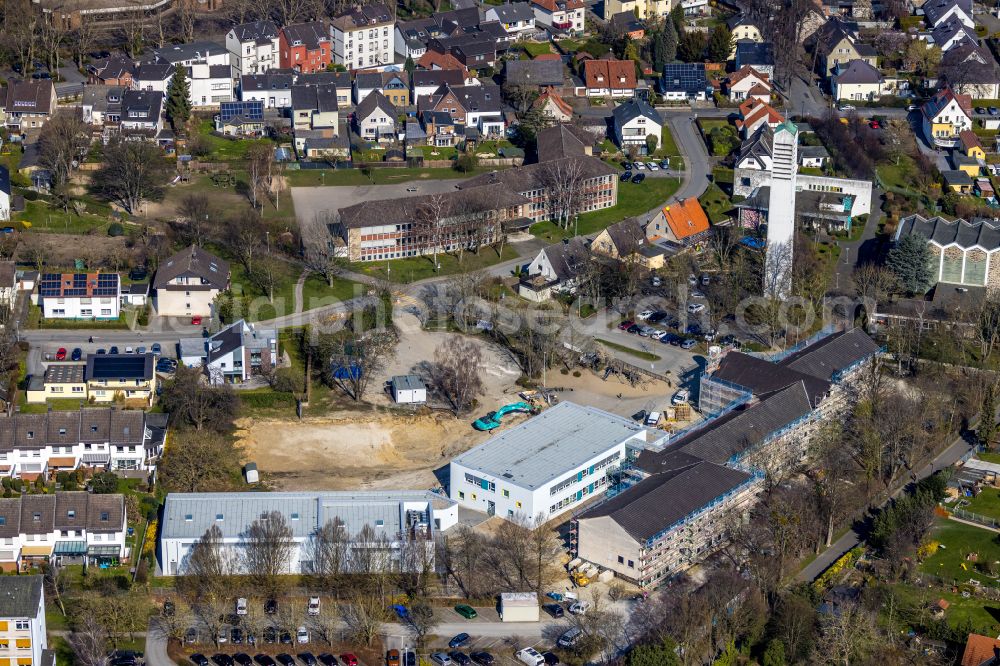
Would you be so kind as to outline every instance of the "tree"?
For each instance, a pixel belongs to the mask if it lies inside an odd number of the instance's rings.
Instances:
[[[94,494],[112,494],[118,492],[118,477],[112,472],[102,472],[95,475],[90,482],[90,488]]]
[[[942,51],[940,47],[936,46],[928,46],[923,40],[911,40],[906,50],[904,57],[904,66],[907,70],[911,70],[926,76],[932,76],[935,72],[942,59]]]
[[[53,174],[53,180],[56,187],[61,186],[68,181],[74,160],[79,161],[85,153],[89,144],[88,129],[85,123],[75,114],[59,110],[43,127],[39,135],[39,157],[41,164]]]
[[[997,398],[998,384],[994,381],[989,381],[986,385],[980,410],[980,418],[976,430],[976,434],[980,444],[989,448],[996,437],[998,430],[998,425],[996,417],[997,409]]]
[[[572,219],[582,211],[584,199],[583,185],[586,180],[583,171],[583,163],[578,160],[555,160],[547,163],[540,175],[541,180],[544,185],[547,198],[549,217],[561,228],[568,229]]]
[[[239,407],[239,399],[228,386],[210,387],[202,382],[202,370],[181,365],[177,369],[173,378],[165,383],[161,394],[160,403],[164,410],[171,415],[171,423],[174,428],[183,429],[192,427],[199,431],[208,429],[224,432],[230,430]]]
[[[335,517],[322,525],[317,531],[312,540],[312,559],[313,573],[319,580],[324,588],[331,591],[336,590],[340,582],[341,576],[348,571],[350,537],[341,518]]]
[[[460,154],[456,159],[454,167],[458,172],[467,173],[474,171],[478,163],[478,159],[474,153],[466,151]]]
[[[178,492],[209,492],[229,490],[240,476],[243,451],[229,435],[207,431],[177,431],[171,433],[171,441],[158,468],[161,483],[165,488]]]
[[[275,165],[274,151],[270,143],[260,142],[254,142],[247,151],[247,171],[249,182],[249,192],[252,205],[256,208],[260,203],[261,213],[263,213],[263,200],[269,197],[269,193],[272,185]]]
[[[632,39],[626,35],[623,41],[622,56],[622,60],[638,61],[639,59],[638,47]]]
[[[734,127],[727,125],[713,127],[708,134],[708,138],[712,149],[712,153],[717,156],[725,156],[732,152],[739,144],[739,139]]]
[[[404,64],[404,70],[412,76],[412,74],[416,67],[416,65],[412,58],[412,56],[408,54],[406,60]]]
[[[316,214],[316,220],[308,229],[303,231],[302,243],[304,248],[303,255],[307,268],[312,271],[321,275],[327,283],[328,287],[333,287],[335,280],[347,269],[347,261],[338,251],[332,240],[332,236],[328,230],[330,225],[334,222],[333,215],[328,211],[323,211]],[[314,307],[307,304],[307,308]]]
[[[684,10],[682,5],[679,3],[674,5],[669,14],[669,19],[673,24],[675,33],[678,37],[684,34],[685,21]]]
[[[785,666],[786,662],[784,645],[779,639],[771,639],[768,643],[761,660],[761,666]]]
[[[175,132],[180,132],[186,124],[190,118],[191,112],[190,84],[187,78],[186,68],[177,65],[168,87],[165,108],[166,116]]]
[[[856,294],[861,298],[870,320],[878,310],[878,306],[884,302],[898,283],[896,274],[885,266],[866,261],[855,269],[853,276]]]
[[[686,31],[680,37],[677,52],[678,58],[684,62],[697,62],[702,60],[706,45],[705,34],[699,31]]]
[[[137,213],[145,200],[156,198],[161,195],[163,186],[167,181],[167,164],[157,146],[149,142],[141,141],[127,141],[117,137],[103,149],[103,167],[95,173],[94,182],[97,190],[110,199],[118,203],[130,214]]]
[[[225,595],[227,591],[227,577],[234,573],[228,549],[224,543],[221,529],[214,523],[192,546],[187,565],[187,574],[181,579],[191,601],[200,601]]]
[[[472,407],[477,397],[484,392],[481,376],[482,354],[480,346],[474,340],[452,335],[435,350],[435,361],[432,373],[434,384],[438,391],[447,398],[454,408],[460,412]]]
[[[725,23],[719,23],[712,31],[708,40],[707,53],[708,59],[713,62],[720,62],[724,63],[728,59],[732,49],[732,35],[729,29]]]
[[[371,645],[380,632],[382,624],[387,618],[386,609],[382,598],[359,589],[345,602],[340,604],[342,618],[353,639],[365,645]]]
[[[214,224],[214,219],[211,202],[207,194],[203,193],[192,192],[185,195],[181,200],[178,212],[187,220],[183,232],[183,240],[186,245],[192,244],[200,247],[204,245]]]
[[[627,662],[628,666],[681,666],[682,663],[677,653],[677,645],[671,638],[664,638],[660,644],[645,644],[636,646],[629,654]]]
[[[645,138],[645,142],[647,150],[647,155],[652,155],[656,151],[659,141],[659,137],[654,134],[648,134]]]
[[[269,254],[265,254],[256,260],[251,271],[248,276],[250,280],[268,299],[270,303],[274,303],[274,292],[280,281],[284,273],[284,262],[276,256]]]
[[[106,630],[92,615],[84,615],[80,622],[75,625],[74,629],[67,638],[75,660],[82,666],[106,666],[111,662],[108,653],[109,643]]]
[[[418,644],[422,644],[425,637],[432,632],[434,628],[440,622],[435,617],[432,607],[426,602],[421,601],[410,607],[408,616],[409,624],[416,635]]]
[[[887,121],[884,127],[882,134],[889,149],[889,152],[898,167],[900,158],[908,154],[913,140],[913,134],[911,129],[907,120],[898,118],[892,118]]]
[[[246,532],[242,553],[243,569],[254,583],[255,587],[272,596],[278,592],[280,576],[288,573],[292,553],[295,547],[292,533],[282,513],[273,511],[252,522]]]
[[[909,294],[924,294],[934,281],[935,276],[930,266],[932,256],[926,241],[922,236],[915,234],[903,236],[889,252],[887,258],[887,267],[894,272],[902,287]]]

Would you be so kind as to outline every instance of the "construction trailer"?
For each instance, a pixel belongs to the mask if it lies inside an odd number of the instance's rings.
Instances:
[[[500,594],[499,614],[502,622],[539,622],[539,604],[536,592],[512,592]]]

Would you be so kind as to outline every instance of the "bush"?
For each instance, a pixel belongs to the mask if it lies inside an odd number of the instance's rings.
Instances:
[[[292,368],[280,368],[275,372],[275,376],[271,387],[275,392],[292,393],[303,388],[304,380],[302,373]]]
[[[458,171],[465,173],[471,172],[476,168],[477,162],[475,155],[468,153],[464,153],[458,157],[455,163],[454,168]]]
[[[91,488],[94,494],[109,494],[116,493],[118,489],[118,478],[113,472],[101,472],[93,477],[91,481]]]
[[[119,237],[124,235],[124,228],[122,224],[117,222],[111,223],[108,228],[108,235],[112,237]]]
[[[283,407],[295,408],[296,402],[295,397],[290,393],[284,393],[268,390],[261,391],[250,391],[240,392],[238,395],[243,406],[254,409],[265,409]]]
[[[38,192],[33,190],[25,190],[23,194],[24,199],[28,201],[37,201],[40,196]]]

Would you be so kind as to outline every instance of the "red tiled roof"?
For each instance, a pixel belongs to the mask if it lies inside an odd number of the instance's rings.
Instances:
[[[418,67],[429,70],[457,70],[467,74],[467,68],[453,55],[449,53],[442,53],[429,49],[419,58],[416,64]]]
[[[748,125],[752,126],[758,122],[762,117],[766,117],[766,121],[769,125],[784,122],[785,117],[768,104],[754,97],[751,97],[740,105],[739,110],[740,117],[734,122],[739,130]]]
[[[637,82],[634,62],[630,60],[589,60],[584,63],[584,80],[587,88],[594,88],[633,89],[637,87]]]
[[[959,138],[962,144],[963,148],[967,151],[973,147],[977,147],[985,151],[977,135],[971,130],[964,130],[959,133]]]
[[[729,78],[729,85],[732,86],[749,76],[754,76],[764,82],[768,82],[769,78],[768,74],[759,72],[759,71],[749,65],[744,65],[741,69],[734,73]]]
[[[565,0],[565,6],[560,9],[557,4],[556,0],[532,0],[532,3],[553,13],[558,11],[579,9],[585,6],[582,0]]]
[[[533,106],[537,109],[542,109],[547,101],[550,100],[555,104],[557,108],[565,114],[572,116],[573,114],[573,109],[561,96],[554,92],[550,91],[545,91],[536,100]]]
[[[1000,640],[977,634],[969,634],[961,662],[961,666],[981,666],[993,658],[995,649],[1000,647]]]
[[[701,233],[709,229],[709,221],[697,198],[692,197],[685,200],[663,208],[664,217],[675,237],[679,240]]]

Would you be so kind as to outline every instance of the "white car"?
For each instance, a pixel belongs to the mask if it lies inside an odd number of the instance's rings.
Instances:
[[[704,310],[706,306],[701,303],[690,303],[687,307],[687,312],[693,314],[700,312]]]
[[[686,389],[680,389],[672,396],[671,403],[674,405],[687,404],[690,397],[690,392]]]
[[[309,634],[305,626],[299,626],[296,634],[298,643],[304,644],[309,642]]]
[[[248,609],[247,598],[238,598],[236,602],[236,615],[247,615],[248,612],[247,607]]]
[[[641,162],[635,162],[634,167],[638,170],[645,170],[646,168],[645,164]]]
[[[661,341],[669,334],[667,331],[659,330],[654,334],[648,337],[657,341]]]
[[[591,607],[591,603],[588,601],[577,601],[568,608],[569,612],[573,614],[584,615]]]
[[[320,614],[320,597],[316,596],[312,596],[309,598],[307,610],[308,614],[314,616]]]
[[[523,663],[529,666],[544,666],[545,660],[539,652],[533,648],[529,647],[521,650],[516,654],[517,658]]]
[[[654,310],[646,310],[641,312],[636,315],[636,319],[639,321],[644,321],[654,314]]]
[[[689,286],[695,286],[697,283],[697,277],[693,274],[689,274],[687,282],[688,281]]]
[[[647,417],[645,423],[648,426],[653,427],[657,426],[659,422],[661,417],[661,413],[657,411],[651,411]]]
[[[660,168],[657,164],[653,162],[649,162],[648,164],[647,162],[647,168],[652,171],[656,171]]]
[[[129,346],[126,346],[125,349],[125,354],[132,354],[135,352],[134,351],[133,347]]]
[[[441,652],[436,652],[431,654],[431,660],[436,663],[442,666],[449,666],[453,663],[451,659],[448,654]]]
[[[702,299],[706,297],[705,293],[699,290],[694,290],[689,294],[693,298],[697,298]]]
[[[853,105],[849,104],[843,104],[838,108],[843,112],[853,111],[857,108]]]

